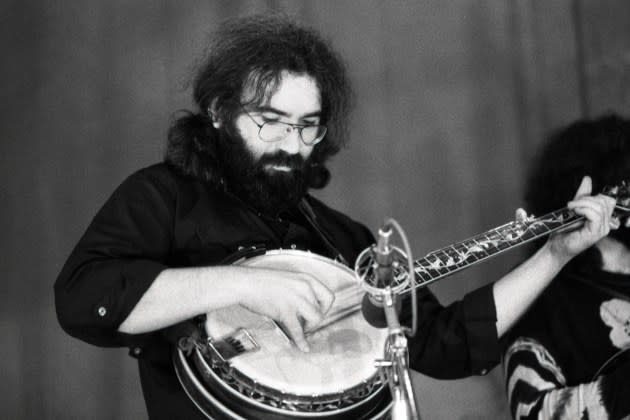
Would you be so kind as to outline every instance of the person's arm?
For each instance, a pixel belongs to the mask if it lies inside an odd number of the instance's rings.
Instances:
[[[234,304],[239,304],[253,311],[267,316],[283,324],[289,335],[300,349],[308,352],[308,345],[304,339],[302,319],[306,322],[305,326],[318,324],[333,302],[333,293],[313,277],[305,273],[267,269],[232,266],[204,267],[166,269],[160,273],[117,330],[129,334],[139,334],[164,328],[193,317],[202,314]]]
[[[520,337],[514,341],[506,351],[504,363],[506,386],[511,413],[514,419],[535,419],[540,420],[551,419],[566,420],[583,418],[600,419],[620,419],[630,414],[630,384],[627,379],[630,374],[630,362],[620,366],[614,371],[591,382],[586,382],[568,387],[563,371],[547,348],[537,341],[529,338]]]
[[[574,199],[568,206],[588,219],[580,229],[554,234],[539,251],[519,266],[496,282],[482,287],[465,295],[463,299],[443,307],[431,293],[422,288],[418,294],[418,330],[415,337],[409,339],[410,368],[439,379],[452,379],[485,374],[500,362],[501,354],[499,339],[518,319],[570,259],[608,234],[614,200],[603,196],[585,196],[591,192],[590,178],[585,177]],[[401,320],[406,326],[411,324],[410,302],[406,300],[403,305]]]
[[[117,346],[146,347],[157,339],[153,333],[140,336],[121,333],[117,329],[158,275],[168,267],[169,253],[174,235],[172,229],[176,208],[176,186],[168,176],[148,170],[143,170],[127,178],[113,193],[96,215],[66,261],[54,285],[56,313],[61,326],[68,334],[94,345],[112,347]]]
[[[521,316],[569,260],[594,244],[609,233],[611,226],[611,218],[616,200],[603,195],[591,196],[592,184],[590,177],[584,177],[573,201],[568,203],[568,208],[585,217],[585,222],[579,229],[553,234],[542,248],[522,264],[495,283],[493,291],[496,308],[496,318],[497,334],[500,338]],[[614,224],[618,228],[617,220]]]
[[[112,346],[147,347],[155,339],[153,332],[226,305],[238,303],[283,323],[298,346],[306,349],[300,319],[315,324],[333,301],[332,293],[309,275],[271,270],[230,266],[187,268],[170,268],[170,255],[174,240],[173,229],[177,204],[178,191],[173,179],[160,173],[142,171],[130,177],[118,188],[96,216],[66,262],[55,284],[56,309],[60,324],[69,334],[95,345]]]

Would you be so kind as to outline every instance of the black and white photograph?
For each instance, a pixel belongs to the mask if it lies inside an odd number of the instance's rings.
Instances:
[[[0,418],[58,420],[486,420],[572,419],[621,420],[630,418],[630,5],[626,0],[460,0],[210,0],[8,1],[0,5],[3,33],[0,218],[2,227],[0,363],[3,386]]]

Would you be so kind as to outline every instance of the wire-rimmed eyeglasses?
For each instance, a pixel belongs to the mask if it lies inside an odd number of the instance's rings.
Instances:
[[[261,125],[242,107],[243,112],[250,118],[259,129],[258,135],[261,140],[267,142],[274,142],[283,140],[297,128],[300,140],[307,146],[313,146],[320,142],[324,137],[327,131],[327,127],[323,125],[311,125],[295,124],[278,121],[264,121]]]

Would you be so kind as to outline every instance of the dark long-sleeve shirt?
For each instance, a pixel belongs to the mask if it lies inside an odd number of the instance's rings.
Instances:
[[[170,361],[174,335],[161,331],[133,335],[121,333],[118,329],[160,272],[167,268],[217,265],[244,248],[270,249],[289,248],[307,250],[332,258],[332,251],[298,211],[289,211],[273,219],[258,213],[241,200],[223,189],[182,175],[165,164],[158,164],[137,172],[124,181],[100,210],[70,255],[55,284],[56,309],[60,324],[71,335],[98,346],[129,347],[131,356],[138,359],[142,386],[150,418],[193,418],[199,414],[179,385]],[[444,308],[427,289],[419,291],[420,315],[418,335],[409,342],[411,367],[436,378],[453,378],[485,373],[499,361],[499,351],[495,325],[496,317],[491,288],[488,286],[468,295],[461,301]],[[337,250],[352,264],[360,252],[374,242],[367,228],[309,196],[308,200],[320,227]]]

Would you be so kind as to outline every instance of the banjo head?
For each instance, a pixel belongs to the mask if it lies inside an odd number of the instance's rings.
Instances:
[[[363,294],[352,270],[330,259],[302,251],[270,251],[265,254],[240,261],[238,264],[254,267],[281,269],[292,271],[306,272],[325,284],[335,293],[336,299],[328,313],[343,313],[344,308],[352,306],[357,310],[306,336],[311,351],[307,353],[298,350],[274,321],[268,318],[252,312],[238,305],[231,306],[207,314],[205,329],[210,341],[238,335],[243,338],[243,330],[257,346],[220,362],[224,365],[222,371],[230,371],[230,378],[227,382],[233,382],[233,378],[245,377],[250,387],[273,390],[284,399],[331,400],[343,400],[346,393],[357,393],[365,398],[376,393],[383,387],[374,364],[375,359],[382,358],[387,334],[386,329],[377,329],[366,323],[357,307]],[[331,405],[331,409],[340,409],[343,403]],[[346,404],[355,404],[350,397]],[[240,392],[243,385],[239,383]]]

